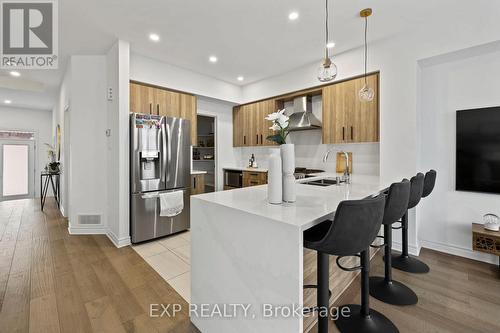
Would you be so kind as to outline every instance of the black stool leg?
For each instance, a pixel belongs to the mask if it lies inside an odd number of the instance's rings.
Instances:
[[[419,260],[409,256],[408,249],[408,210],[402,219],[402,251],[401,255],[392,255],[392,267],[406,272],[413,273],[428,273],[430,269],[426,264]]]
[[[317,254],[317,283],[318,287],[317,292],[318,320],[318,333],[328,333],[328,324],[329,302],[329,255],[318,251]]]
[[[418,301],[418,297],[412,290],[400,282],[392,280],[391,258],[392,240],[392,229],[391,225],[385,224],[384,227],[384,245],[385,277],[370,277],[370,295],[383,302],[394,305],[415,305]]]
[[[369,271],[370,267],[369,256],[369,249],[361,253],[361,305],[350,304],[341,306],[335,316],[335,323],[340,332],[345,333],[398,333],[399,331],[395,325],[386,317],[382,314],[374,310],[369,308]]]

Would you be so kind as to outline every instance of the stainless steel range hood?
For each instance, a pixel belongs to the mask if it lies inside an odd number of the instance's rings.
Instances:
[[[290,117],[289,124],[289,131],[295,131],[306,130],[321,129],[321,121],[314,116],[312,112],[312,98],[309,96],[303,96],[294,98],[293,103],[293,107],[287,108],[285,113]]]

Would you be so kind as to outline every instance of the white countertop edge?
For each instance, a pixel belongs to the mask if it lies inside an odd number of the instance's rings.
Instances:
[[[191,172],[191,176],[192,175],[207,174],[207,171],[196,170],[192,170]]]
[[[259,168],[241,167],[224,167],[221,169],[226,170],[231,170],[244,171],[261,172],[268,172],[268,169],[264,168]]]

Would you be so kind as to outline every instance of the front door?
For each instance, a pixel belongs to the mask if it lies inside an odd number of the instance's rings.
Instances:
[[[34,141],[30,140],[0,140],[0,201],[9,200],[30,198],[34,198]]]

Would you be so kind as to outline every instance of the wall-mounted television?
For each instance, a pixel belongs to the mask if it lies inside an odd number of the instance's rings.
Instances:
[[[464,110],[457,111],[456,120],[456,191],[468,191],[494,193],[500,193],[500,107],[491,107],[487,108]]]

